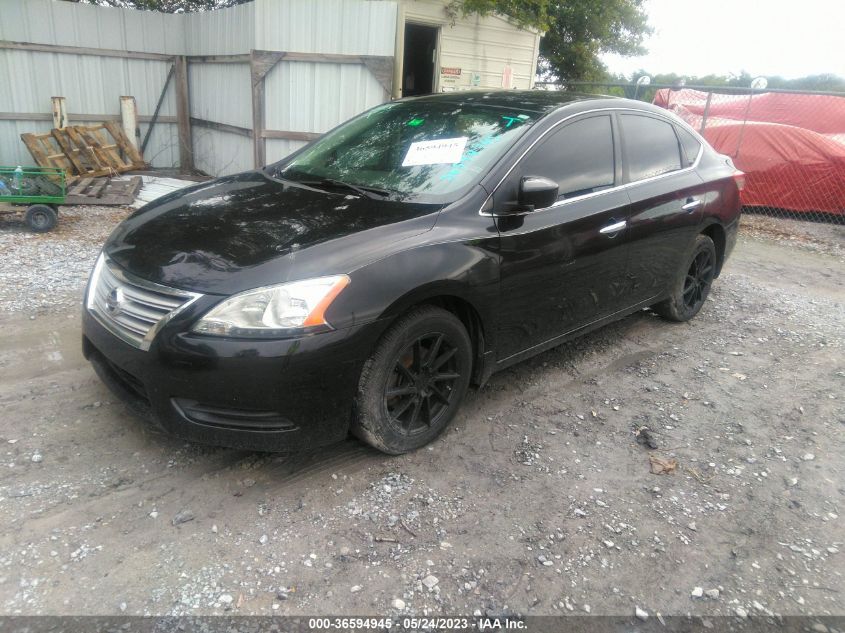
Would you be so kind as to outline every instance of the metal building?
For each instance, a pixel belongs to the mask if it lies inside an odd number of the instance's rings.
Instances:
[[[47,133],[52,126],[51,97],[65,96],[70,124],[119,118],[121,95],[135,96],[139,115],[139,139],[146,139],[144,157],[156,167],[194,167],[212,175],[232,173],[281,158],[341,122],[366,109],[390,99],[433,92],[479,88],[532,88],[540,34],[520,29],[501,17],[474,17],[451,19],[446,10],[446,0],[260,0],[218,11],[177,15],[100,7],[57,0],[3,0],[0,27],[0,133],[0,164],[32,164],[32,160],[18,136],[25,132]]]

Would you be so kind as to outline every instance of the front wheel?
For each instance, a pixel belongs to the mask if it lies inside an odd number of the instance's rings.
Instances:
[[[673,283],[670,296],[665,300],[652,307],[655,312],[666,319],[678,322],[688,321],[698,313],[708,297],[716,269],[716,253],[715,246],[711,238],[705,235],[698,235],[695,242],[691,253],[684,261],[680,270]]]
[[[365,442],[388,454],[400,454],[415,450],[431,442],[443,431],[454,416],[468,388],[472,362],[472,344],[463,324],[450,312],[434,306],[425,306],[413,310],[404,316],[385,333],[372,356],[365,363],[359,383],[352,432]]]

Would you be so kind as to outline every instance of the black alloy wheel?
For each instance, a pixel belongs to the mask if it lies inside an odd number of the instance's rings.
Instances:
[[[352,434],[387,454],[400,454],[415,450],[429,443],[445,430],[458,409],[469,385],[472,368],[472,342],[463,324],[454,314],[436,306],[424,305],[413,309],[396,321],[384,334],[362,370],[351,428]]]
[[[709,289],[714,277],[715,267],[712,255],[709,250],[701,250],[694,258],[688,270],[684,281],[683,296],[684,304],[689,310],[698,311],[709,293]]]
[[[668,320],[682,322],[690,320],[701,310],[709,294],[716,273],[717,257],[714,243],[708,235],[700,234],[696,238],[692,248],[682,262],[669,290],[669,297],[651,307],[655,312]]]
[[[403,433],[410,435],[432,427],[439,417],[446,413],[453,400],[455,384],[461,377],[456,356],[459,348],[442,332],[432,332],[419,337],[401,351],[388,378],[384,393],[384,406],[392,424]]]

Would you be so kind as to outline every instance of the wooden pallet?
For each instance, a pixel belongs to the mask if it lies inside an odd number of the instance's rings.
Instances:
[[[138,169],[144,169],[146,165],[141,154],[128,139],[123,130],[115,121],[87,126],[70,126],[63,128],[57,128],[46,134],[23,133],[20,137],[39,166],[64,168],[69,176],[78,176],[92,178],[116,174]]]
[[[128,206],[133,203],[142,184],[141,176],[133,176],[128,178],[124,177],[119,179],[103,177],[96,178],[86,177],[81,179],[68,190],[65,202],[68,205],[94,205],[117,206]]]
[[[65,170],[66,174],[72,174],[76,173],[68,157],[57,143],[50,133],[44,134],[38,134],[26,133],[21,135],[21,138],[38,165],[44,167],[59,168]]]

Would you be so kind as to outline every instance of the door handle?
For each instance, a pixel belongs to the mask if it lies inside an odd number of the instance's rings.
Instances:
[[[687,212],[692,211],[698,208],[702,203],[702,199],[688,198],[686,203],[681,207],[683,211]]]
[[[601,234],[613,236],[622,230],[627,226],[627,221],[624,220],[604,227],[599,230]]]

